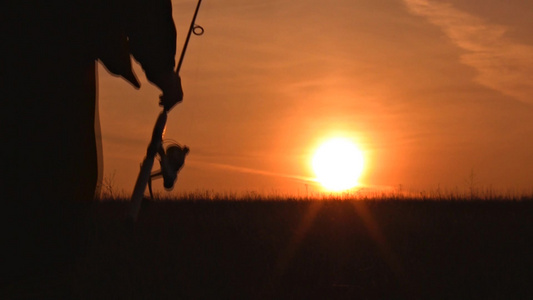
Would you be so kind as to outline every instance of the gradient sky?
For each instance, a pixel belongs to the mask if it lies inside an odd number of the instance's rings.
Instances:
[[[212,190],[216,192],[302,193],[307,183],[311,189],[320,189],[310,180],[313,176],[309,159],[321,141],[333,136],[347,136],[357,141],[366,158],[365,170],[360,182],[365,187],[402,187],[419,190],[465,190],[472,172],[476,187],[531,192],[533,188],[533,20],[533,2],[514,0],[461,1],[413,0],[300,0],[286,1],[228,0],[224,1],[204,0],[196,22],[206,29],[202,37],[192,36],[181,73],[185,99],[170,112],[165,137],[189,146],[191,151],[173,193],[200,190]],[[138,91],[121,79],[112,76],[99,66],[99,99],[104,155],[104,176],[113,177],[116,189],[131,192],[157,116],[159,91],[147,82],[140,68],[134,66],[143,86]],[[178,48],[180,52],[195,7],[196,1],[174,0],[174,16],[178,32]],[[162,191],[162,182],[155,184]]]

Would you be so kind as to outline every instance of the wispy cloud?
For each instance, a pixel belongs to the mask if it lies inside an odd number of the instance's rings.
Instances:
[[[275,177],[279,177],[292,179],[306,183],[310,183],[317,182],[316,178],[309,177],[305,176],[286,174],[255,169],[237,166],[226,164],[219,163],[205,162],[194,160],[189,160],[188,163],[202,167],[212,168],[225,170],[237,172],[247,174],[253,174],[269,176]]]
[[[507,38],[505,34],[508,28],[500,25],[490,24],[481,18],[460,10],[450,4],[426,0],[403,0],[411,13],[425,17],[430,22],[440,28],[454,44],[467,52],[460,57],[461,62],[476,69],[478,73],[476,79],[478,83],[527,103],[533,103],[533,47]]]

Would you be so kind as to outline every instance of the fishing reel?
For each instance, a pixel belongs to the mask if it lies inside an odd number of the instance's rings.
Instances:
[[[164,188],[168,191],[172,190],[177,179],[177,175],[180,170],[184,165],[185,157],[189,152],[189,148],[186,146],[181,146],[176,143],[172,143],[165,148],[163,146],[162,142],[157,152],[159,159],[161,169],[157,171],[151,173],[148,183],[148,186],[151,198],[153,199],[152,185],[151,183],[153,178],[158,178],[163,177],[163,182]]]
[[[181,146],[175,143],[170,145],[165,149],[162,144],[162,139],[167,119],[167,110],[163,109],[157,120],[152,134],[152,138],[147,149],[147,153],[141,165],[141,169],[137,178],[131,198],[132,203],[128,215],[131,220],[136,221],[138,216],[146,187],[148,185],[151,198],[153,199],[152,187],[151,184],[152,178],[163,177],[165,189],[170,190],[172,189],[177,178],[177,174],[183,166],[185,158],[189,151],[187,146]],[[200,35],[204,34],[204,29],[195,23],[196,18],[202,0],[198,0],[195,11],[175,72],[179,73],[184,57],[191,34]],[[155,172],[151,172],[156,155],[159,155],[161,170]]]

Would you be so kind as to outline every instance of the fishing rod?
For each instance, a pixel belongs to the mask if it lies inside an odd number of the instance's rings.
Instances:
[[[165,150],[163,146],[163,137],[166,125],[168,112],[166,108],[163,108],[156,121],[152,134],[151,140],[148,146],[146,155],[141,165],[141,169],[137,178],[131,198],[131,206],[127,216],[133,221],[137,220],[145,190],[148,184],[150,194],[153,199],[151,182],[152,178],[163,177],[165,189],[169,190],[172,189],[177,178],[177,174],[180,170],[184,163],[185,156],[189,153],[189,148],[186,146],[182,147],[177,144],[172,144]],[[198,0],[198,2],[192,19],[175,73],[179,74],[191,35],[192,34],[199,36],[204,33],[204,29],[199,25],[195,24],[196,19],[202,0]],[[159,154],[161,170],[156,172],[151,171],[154,163],[155,157]]]
[[[176,70],[176,73],[179,73],[187,48],[191,34],[197,35],[198,36],[203,35],[204,31],[203,27],[199,25],[195,24],[196,19],[202,0],[199,0],[196,7],[188,32],[182,51],[180,57]]]

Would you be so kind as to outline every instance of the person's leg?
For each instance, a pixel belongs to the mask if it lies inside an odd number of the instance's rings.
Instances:
[[[76,66],[51,70],[47,77],[29,75],[26,90],[10,94],[17,95],[16,104],[10,105],[13,113],[4,119],[9,125],[9,131],[5,136],[11,152],[2,165],[9,178],[4,188],[6,195],[4,199],[5,206],[3,212],[3,237],[8,254],[3,262],[5,275],[12,278],[32,276],[44,276],[73,262],[79,251],[81,235],[88,201],[92,201],[98,177],[96,144],[94,127],[96,90],[95,81],[95,63],[89,60]]]

